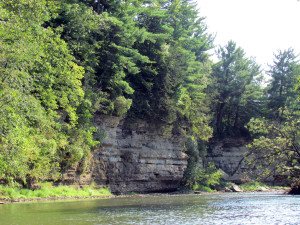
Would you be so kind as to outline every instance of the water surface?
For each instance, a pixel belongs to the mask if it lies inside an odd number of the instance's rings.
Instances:
[[[266,193],[259,193],[237,194],[232,193],[228,194],[198,195],[170,196],[127,198],[88,200],[59,201],[30,203],[19,203],[0,205],[0,225],[25,224],[53,225],[62,224],[70,224],[74,225],[79,224],[152,224],[211,224],[300,224],[300,197]]]

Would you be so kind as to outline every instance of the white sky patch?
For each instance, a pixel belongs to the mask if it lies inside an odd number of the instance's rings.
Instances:
[[[279,49],[283,50],[293,47],[296,53],[300,53],[300,2],[296,0],[197,0],[201,17],[206,17],[205,23],[207,24],[209,33],[216,34],[215,46],[224,46],[230,39],[237,43],[238,47],[242,47],[245,51],[248,57],[255,57],[258,64],[262,65],[263,68],[268,68],[267,64],[273,64],[273,54]]]

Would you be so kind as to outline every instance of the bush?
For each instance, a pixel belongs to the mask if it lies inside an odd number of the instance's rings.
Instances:
[[[206,168],[200,168],[200,164],[202,164],[202,161],[205,161],[205,158],[207,146],[205,142],[200,140],[196,141],[190,138],[185,144],[187,149],[187,153],[189,157],[187,169],[185,170],[183,182],[185,186],[191,189],[195,189],[196,186],[198,190],[200,187],[206,187],[208,191],[212,190],[209,188],[219,185],[222,174],[221,172],[217,170],[214,164],[210,162],[207,164]]]
[[[114,102],[114,113],[118,116],[124,116],[130,108],[132,103],[132,100],[131,99],[127,99],[123,96],[119,96],[114,100],[113,104]]]
[[[199,166],[195,166],[191,171],[188,177],[185,182],[187,187],[192,188],[196,185],[197,185],[200,187],[210,187],[218,185],[220,183],[220,179],[222,175],[222,173],[216,169],[215,165],[212,163],[208,163],[208,164],[207,168],[203,169],[199,168]]]
[[[202,185],[193,185],[192,189],[195,191],[197,191],[210,192],[215,191],[210,188],[210,187]]]

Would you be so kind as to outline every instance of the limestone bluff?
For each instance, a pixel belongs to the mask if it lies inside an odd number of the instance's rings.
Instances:
[[[185,139],[184,135],[176,135],[171,138],[165,138],[162,134],[162,130],[158,125],[140,121],[129,124],[127,121],[118,117],[100,116],[95,116],[93,123],[97,128],[105,131],[106,138],[101,143],[99,148],[93,154],[93,158],[88,172],[83,174],[76,171],[76,168],[70,169],[63,174],[62,182],[70,185],[74,184],[85,185],[95,182],[98,185],[109,185],[112,192],[115,193],[141,192],[163,192],[176,190],[180,185],[185,170],[187,166],[187,156],[185,153],[184,145]]]

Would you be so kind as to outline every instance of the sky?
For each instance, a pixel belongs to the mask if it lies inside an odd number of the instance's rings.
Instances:
[[[267,69],[269,64],[273,64],[274,53],[278,50],[284,50],[293,47],[296,53],[300,53],[300,1],[294,0],[197,0],[200,14],[201,17],[206,17],[205,22],[208,28],[208,32],[216,35],[215,42],[215,46],[225,46],[230,39],[237,43],[237,46],[244,49],[247,57],[255,57],[258,64],[262,65],[262,69]]]

